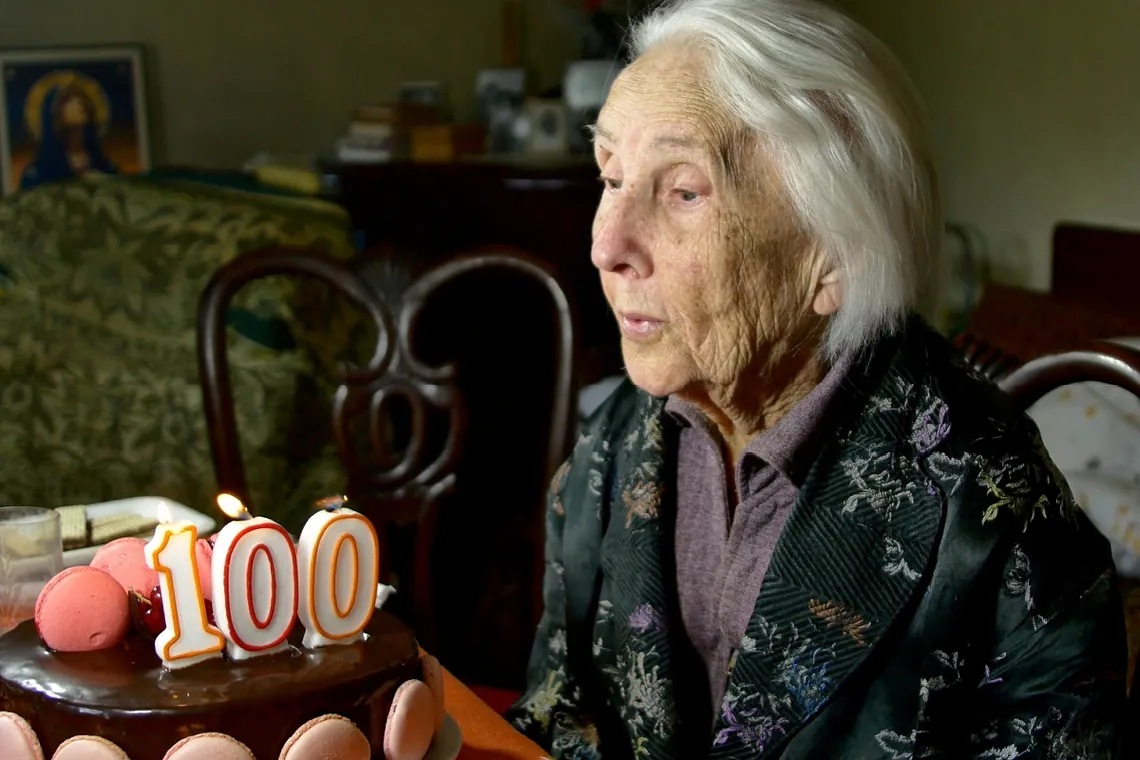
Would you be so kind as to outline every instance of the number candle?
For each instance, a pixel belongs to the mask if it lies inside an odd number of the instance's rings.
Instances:
[[[147,565],[158,573],[164,602],[165,630],[156,637],[155,651],[168,668],[180,668],[221,656],[225,645],[225,639],[218,629],[208,623],[196,558],[197,528],[191,521],[160,524],[144,551]]]
[[[218,626],[226,638],[228,656],[236,660],[277,652],[288,647],[287,639],[296,621],[298,602],[297,561],[292,539],[282,526],[267,518],[257,517],[227,524],[216,537],[211,572],[215,614]]]
[[[318,511],[310,517],[303,530],[298,545],[298,572],[302,598],[299,608],[299,617],[306,630],[302,644],[307,647],[352,643],[360,638],[374,611],[378,589],[379,571],[379,541],[372,523],[354,510],[341,507]]]

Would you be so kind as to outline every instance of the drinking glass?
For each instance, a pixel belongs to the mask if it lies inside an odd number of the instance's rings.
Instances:
[[[59,512],[51,508],[12,506],[0,508],[0,635],[5,634],[21,622],[34,617],[34,608],[38,595],[48,580],[61,571],[63,565],[60,520]]]

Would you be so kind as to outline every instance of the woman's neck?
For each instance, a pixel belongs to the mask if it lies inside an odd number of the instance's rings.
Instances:
[[[779,361],[763,363],[728,385],[707,386],[677,395],[700,408],[719,432],[730,464],[738,461],[749,444],[756,435],[771,427],[801,401],[826,375],[826,367],[813,345],[806,349],[786,354]]]

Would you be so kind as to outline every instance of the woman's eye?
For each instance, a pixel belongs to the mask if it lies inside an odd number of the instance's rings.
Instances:
[[[687,203],[691,203],[699,200],[700,194],[696,192],[680,189],[674,191],[682,201]]]
[[[599,178],[607,190],[618,190],[621,186],[621,180],[603,176]]]

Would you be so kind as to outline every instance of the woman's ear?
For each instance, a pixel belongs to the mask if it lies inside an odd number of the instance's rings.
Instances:
[[[833,270],[824,275],[819,281],[812,303],[813,309],[818,316],[829,316],[837,311],[842,304],[843,290],[838,271]]]

